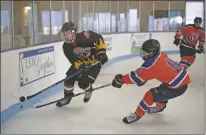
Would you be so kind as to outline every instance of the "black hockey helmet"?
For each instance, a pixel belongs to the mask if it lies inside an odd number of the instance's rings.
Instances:
[[[145,61],[154,57],[158,54],[159,54],[160,50],[160,44],[158,40],[152,39],[148,39],[150,40],[146,40],[142,45],[140,52],[140,56],[141,56],[144,61],[145,59]]]
[[[200,23],[201,25],[202,21],[202,18],[200,17],[195,17],[194,22],[195,23]]]
[[[74,41],[75,36],[77,29],[77,28],[73,22],[68,22],[64,23],[61,29],[61,31],[62,39],[67,43],[73,43]]]

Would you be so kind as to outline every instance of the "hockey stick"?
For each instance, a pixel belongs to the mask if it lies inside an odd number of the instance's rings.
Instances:
[[[204,49],[203,52],[200,51],[196,49],[196,53],[201,54],[201,53],[205,53]]]
[[[195,52],[199,54],[204,53],[205,53],[205,50],[203,48],[203,52],[202,52],[199,50],[195,48],[195,50],[194,48]],[[187,47],[186,45],[181,44],[181,40],[179,45],[181,45]]]
[[[21,96],[20,99],[21,102],[24,102],[26,98],[27,100],[28,100],[42,93],[43,92],[44,92],[53,87],[61,83],[66,80],[74,77],[80,74],[84,71],[88,70],[92,67],[100,63],[101,62],[98,62],[94,64],[89,67],[85,70],[80,70],[77,72],[63,79],[48,87],[32,95],[28,96],[25,98],[24,96]]]
[[[77,96],[85,94],[86,92],[90,92],[103,88],[113,85],[111,83],[109,84],[103,85],[90,90],[78,93],[70,97],[72,97],[72,98]],[[64,99],[63,97],[62,99],[56,100],[45,104],[34,107],[35,108],[39,108],[53,104],[58,102]]]

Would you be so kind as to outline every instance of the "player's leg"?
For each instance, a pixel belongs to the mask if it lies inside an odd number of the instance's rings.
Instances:
[[[135,112],[128,116],[123,118],[123,122],[127,124],[129,124],[139,120],[145,113],[146,112],[147,112],[149,108],[153,103],[153,98],[152,93],[150,90],[146,92],[143,98],[140,102]]]
[[[92,85],[95,81],[97,77],[98,76],[101,69],[101,65],[99,64],[95,66],[90,69],[81,76],[80,76],[78,84],[80,88],[86,91],[92,89]],[[91,97],[92,93],[93,92],[86,92],[84,97],[84,101],[85,103],[89,101]]]
[[[147,112],[148,113],[158,113],[164,111],[164,109],[165,109],[168,102],[168,100],[165,101],[155,102],[156,106],[150,107],[149,108]]]
[[[75,94],[73,93],[75,81],[77,77],[73,77],[73,78],[65,80],[64,83],[64,99],[58,102],[57,102],[56,106],[59,107],[63,107],[61,106],[67,105],[69,104],[72,98],[69,98]],[[76,72],[77,72],[75,68],[72,66],[71,66],[67,72],[67,74],[66,72],[67,77],[75,73]]]
[[[182,45],[180,45],[180,54],[181,58],[180,63],[183,67],[185,69],[189,68],[194,62],[196,57],[196,53],[194,48],[190,48]]]
[[[168,100],[176,97],[181,95],[186,91],[187,87],[187,85],[185,85],[177,89],[173,89],[173,90],[167,88],[162,85],[161,86],[154,88],[146,92],[143,98],[139,104],[135,112],[135,113],[132,114],[124,118],[123,117],[123,122],[129,124],[139,120],[142,116],[143,117],[146,112],[150,111],[150,109],[154,102],[155,103],[162,103],[166,105],[166,104]],[[165,107],[163,106],[161,109],[162,109]]]
[[[171,89],[167,88],[168,87],[163,85],[163,84],[158,87],[151,89],[153,96],[153,100],[156,104],[156,106],[154,107],[150,107],[148,111],[146,112],[150,113],[154,113],[161,112],[166,108],[166,104],[168,103],[168,100],[179,96],[183,94],[186,90],[188,86],[186,85],[184,85],[179,88],[175,89]]]

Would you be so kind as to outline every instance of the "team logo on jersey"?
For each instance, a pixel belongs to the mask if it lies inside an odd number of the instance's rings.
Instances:
[[[88,38],[89,38],[91,34],[90,33],[89,31],[85,31],[84,34],[85,37]]]
[[[79,58],[87,58],[91,53],[91,47],[87,47],[83,48],[81,47],[76,47],[73,51],[74,54]]]
[[[190,40],[195,42],[196,41],[198,40],[199,34],[196,32],[195,32],[190,36]]]

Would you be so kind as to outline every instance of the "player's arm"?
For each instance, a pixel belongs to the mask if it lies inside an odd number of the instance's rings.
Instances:
[[[101,63],[102,65],[108,61],[108,57],[106,53],[106,45],[102,36],[102,35],[96,33],[92,33],[95,34],[96,41],[97,41],[94,45],[93,49],[96,50],[95,53],[95,54],[97,58]]]
[[[175,39],[173,43],[174,44],[178,46],[180,43],[181,38],[182,34],[182,32],[181,32],[184,27],[182,28],[180,28],[180,29],[176,31],[175,35],[174,39],[175,37]]]
[[[68,44],[64,44],[63,46],[63,50],[64,54],[68,60],[72,65],[74,64],[77,59],[78,61],[78,58],[73,54],[73,50],[71,46],[73,45]]]
[[[74,55],[72,47],[71,46],[73,45],[66,44],[65,46],[64,44],[63,51],[64,53],[69,62],[77,69],[83,68],[84,67],[80,67],[85,65],[84,64],[76,55]]]
[[[189,26],[193,26],[191,24],[187,24],[189,25],[186,25],[178,30],[177,31],[175,34],[174,38],[175,38],[174,42],[172,43],[178,46],[179,45],[181,40],[181,35],[182,37],[184,32]]]
[[[185,25],[183,28],[181,28],[178,30],[177,31],[175,34],[175,38],[174,36],[175,39],[173,43],[174,44],[177,46],[179,45],[181,40],[181,36],[183,36],[182,32],[183,32],[186,27]]]
[[[142,66],[143,67],[136,69],[138,70],[133,71],[128,74],[124,75],[124,76],[120,74],[116,75],[112,83],[113,86],[119,88],[124,84],[135,84],[139,86],[141,86],[145,84],[146,82],[155,78],[153,71],[154,69],[153,67],[147,68],[144,67],[144,63]]]
[[[199,41],[198,52],[200,53],[204,53],[204,47],[203,47],[205,43],[205,30],[202,28],[200,28],[200,32]]]

